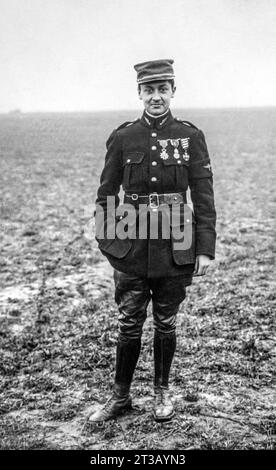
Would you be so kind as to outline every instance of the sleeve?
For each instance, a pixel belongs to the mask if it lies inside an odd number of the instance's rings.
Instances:
[[[189,169],[189,184],[191,192],[191,198],[193,203],[196,226],[196,255],[208,255],[211,259],[215,259],[216,229],[216,212],[214,200],[213,181],[213,174],[209,155],[204,135],[200,129],[195,134],[191,139],[191,157]]]
[[[122,156],[122,152],[121,139],[116,130],[114,130],[107,140],[106,144],[107,150],[105,158],[105,163],[100,178],[100,185],[97,192],[96,202],[95,200],[96,206],[100,204],[106,213],[107,207],[107,196],[115,196],[115,209],[119,204],[119,193],[123,175]]]

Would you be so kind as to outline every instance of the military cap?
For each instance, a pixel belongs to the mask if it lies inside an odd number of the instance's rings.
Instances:
[[[162,59],[160,60],[155,60],[141,63],[134,65],[134,69],[136,70],[137,74],[137,80],[138,84],[142,84],[142,83],[155,81],[162,80],[171,80],[175,78],[174,71],[172,65],[175,61],[171,59]]]

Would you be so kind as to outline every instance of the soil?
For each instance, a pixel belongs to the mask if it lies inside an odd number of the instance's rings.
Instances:
[[[105,141],[114,127],[125,120],[137,117],[128,113],[30,114],[0,116],[0,142],[2,202],[1,211],[0,374],[0,449],[275,449],[276,420],[275,415],[275,283],[274,258],[275,201],[274,186],[276,139],[276,109],[182,111],[177,115],[196,123],[205,133],[213,165],[218,225],[217,257],[206,277],[195,278],[179,311],[177,329],[177,349],[171,376],[171,384],[177,412],[173,421],[161,424],[154,421],[152,415],[153,389],[152,317],[150,307],[144,329],[142,350],[132,388],[134,410],[129,414],[100,425],[89,425],[88,415],[109,397],[112,389],[117,328],[117,311],[114,297],[112,268],[100,253],[94,240],[93,205],[103,163]]]

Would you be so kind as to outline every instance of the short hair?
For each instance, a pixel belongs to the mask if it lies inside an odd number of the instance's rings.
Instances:
[[[174,79],[170,79],[168,80],[161,80],[164,81],[169,82],[171,85],[173,91],[175,84],[175,83]],[[142,84],[148,84],[153,83],[155,82],[144,82],[146,83],[138,84],[138,90],[140,93],[141,87]]]

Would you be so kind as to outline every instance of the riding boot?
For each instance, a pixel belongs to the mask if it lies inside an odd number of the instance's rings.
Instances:
[[[141,345],[141,338],[133,339],[127,339],[119,338],[117,345],[116,354],[115,380],[113,394],[104,405],[89,417],[89,422],[99,422],[108,420],[116,417],[124,413],[132,408],[131,398],[129,394],[132,379],[137,362],[139,357]]]
[[[154,404],[154,417],[156,421],[166,421],[171,419],[174,415],[174,408],[169,389],[169,375],[172,362],[176,347],[176,337],[175,333],[166,334],[162,334],[155,330],[154,339],[154,365],[155,369],[154,384],[154,393],[155,397]]]

